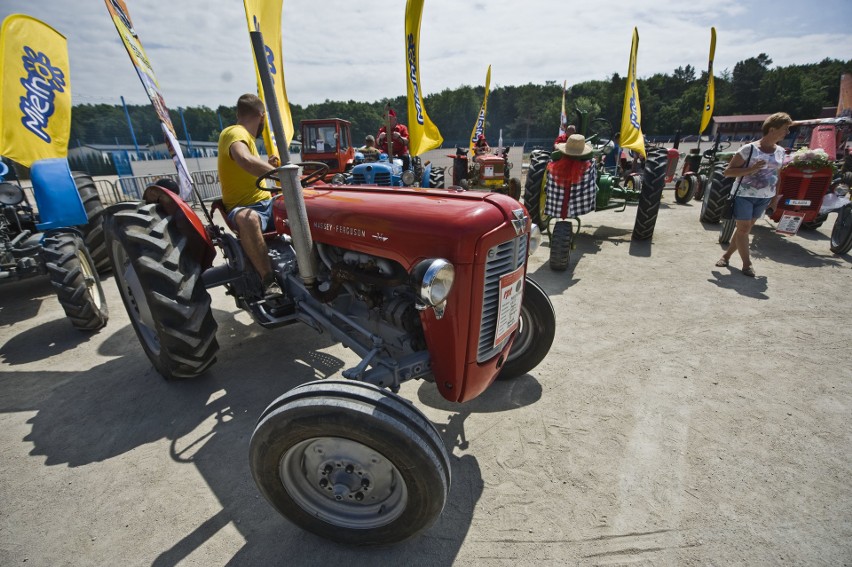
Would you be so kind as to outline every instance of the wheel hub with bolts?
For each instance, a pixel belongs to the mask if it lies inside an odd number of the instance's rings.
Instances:
[[[337,501],[352,500],[360,502],[364,501],[371,489],[372,484],[369,472],[363,470],[359,463],[355,463],[344,460],[332,459],[321,464],[318,474],[319,478],[318,486],[327,492],[327,496]],[[322,451],[321,446],[313,449],[318,452]]]

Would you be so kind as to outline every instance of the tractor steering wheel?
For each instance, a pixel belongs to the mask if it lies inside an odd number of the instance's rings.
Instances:
[[[613,139],[613,128],[610,122],[603,118],[597,118],[592,121],[587,130],[588,134],[585,141],[596,149],[600,149]]]
[[[309,165],[318,167],[318,169],[301,179],[301,184],[303,188],[323,178],[329,170],[329,165],[322,162],[309,161],[307,162],[302,162],[296,165],[302,166]]]

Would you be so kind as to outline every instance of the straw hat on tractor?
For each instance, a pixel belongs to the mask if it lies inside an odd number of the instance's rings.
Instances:
[[[564,155],[574,159],[589,159],[592,155],[593,149],[590,145],[586,143],[585,137],[579,134],[572,134],[567,138],[566,142],[556,144],[556,150]]]

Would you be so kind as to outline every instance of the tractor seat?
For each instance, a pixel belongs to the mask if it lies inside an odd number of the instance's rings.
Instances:
[[[232,225],[229,220],[223,201],[220,197],[211,201],[211,216],[218,211],[231,231],[239,238],[239,233],[236,226]],[[263,236],[264,240],[270,240],[278,236],[277,232],[274,229],[267,232],[263,232]]]

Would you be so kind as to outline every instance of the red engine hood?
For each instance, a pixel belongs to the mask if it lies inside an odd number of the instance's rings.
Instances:
[[[457,193],[440,189],[330,186],[315,186],[303,190],[312,237],[315,241],[396,260],[407,269],[425,257],[445,257],[456,265],[474,263],[474,250],[478,239],[515,218],[512,211],[523,208],[518,202],[504,195],[493,193],[473,192]],[[289,233],[283,199],[279,198],[274,205],[275,226],[278,233]]]

